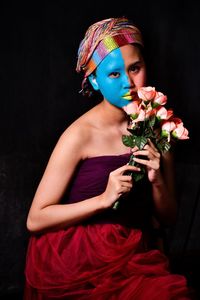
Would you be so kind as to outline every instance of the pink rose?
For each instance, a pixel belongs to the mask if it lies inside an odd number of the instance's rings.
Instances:
[[[146,116],[146,114],[145,110],[141,109],[140,109],[139,113],[136,119],[133,120],[132,118],[131,127],[133,129],[135,127],[136,123],[140,122],[145,120]]]
[[[163,106],[159,106],[157,110],[156,115],[159,120],[166,120],[173,116],[173,112],[172,110],[168,110],[164,107]]]
[[[173,131],[177,127],[174,121],[164,121],[161,126],[161,129],[165,131],[169,132]]]
[[[188,131],[183,125],[183,123],[181,123],[177,125],[176,130],[175,128],[172,132],[172,136],[178,139],[182,140],[189,139],[188,132]]]
[[[131,128],[135,128],[134,127],[136,124],[137,123],[145,120],[146,116],[146,112],[142,109],[141,108],[137,117],[136,119],[135,117],[134,121],[132,117]]]
[[[142,87],[138,89],[137,93],[139,98],[145,101],[150,101],[154,98],[156,94],[155,87],[147,86],[149,87]]]
[[[129,116],[130,114],[132,119],[136,119],[138,117],[140,109],[140,102],[138,101],[133,101],[127,105],[123,107],[123,109]]]
[[[144,121],[146,117],[146,111],[142,109],[140,109],[139,114],[137,118],[137,121]]]
[[[153,103],[153,107],[155,107],[159,105],[165,105],[167,102],[167,96],[162,93],[163,92],[157,92],[156,90],[156,94],[152,102]]]
[[[161,127],[161,136],[163,137],[167,137],[169,143],[170,139],[170,133],[177,127],[175,122],[174,121],[166,120],[168,121],[163,121]]]

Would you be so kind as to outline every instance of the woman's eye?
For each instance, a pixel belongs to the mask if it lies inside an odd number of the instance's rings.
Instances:
[[[120,75],[120,73],[118,72],[113,72],[109,74],[109,77],[114,78],[118,78]]]
[[[138,72],[140,70],[140,66],[136,65],[138,66],[132,66],[130,69],[131,72]]]

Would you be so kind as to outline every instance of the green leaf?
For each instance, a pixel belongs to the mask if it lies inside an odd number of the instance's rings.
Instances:
[[[122,141],[125,146],[132,148],[135,146],[135,140],[133,135],[122,135]]]
[[[156,145],[158,149],[162,152],[166,152],[169,151],[169,150],[171,146],[171,145],[167,140],[167,138],[163,138],[161,139],[158,141],[157,141]]]
[[[146,137],[142,136],[139,136],[135,137],[135,143],[136,145],[140,150],[143,149],[147,142],[148,141]]]
[[[168,142],[167,141],[164,145],[163,150],[163,152],[165,152],[169,151],[170,147],[171,149],[171,144]]]
[[[135,182],[139,181],[140,180],[144,177],[145,174],[143,173],[134,173],[132,176]]]
[[[155,137],[155,133],[153,131],[150,127],[146,128],[145,127],[144,134],[143,135],[147,138],[154,138]]]
[[[155,115],[153,116],[149,119],[149,124],[152,128],[155,124],[156,120],[156,116]]]

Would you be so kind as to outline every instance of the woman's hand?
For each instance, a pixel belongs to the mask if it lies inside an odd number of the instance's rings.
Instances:
[[[132,149],[134,157],[134,161],[145,166],[146,166],[148,178],[151,183],[153,183],[157,181],[160,177],[161,176],[160,169],[160,163],[161,155],[156,148],[150,139],[149,138],[148,142],[142,150],[138,150],[136,147]],[[136,156],[144,156],[144,160],[143,158],[139,158]]]
[[[123,174],[127,171],[135,172],[139,172],[140,170],[141,169],[135,166],[125,165],[113,171],[109,174],[109,177],[107,185],[105,192],[101,195],[102,199],[103,207],[106,208],[112,207],[115,202],[124,194],[128,193],[131,189],[133,186],[132,176],[130,175],[125,175]]]

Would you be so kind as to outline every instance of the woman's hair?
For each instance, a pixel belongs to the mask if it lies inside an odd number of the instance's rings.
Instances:
[[[92,95],[93,89],[88,79],[88,76],[95,71],[97,67],[101,62],[109,53],[115,49],[127,44],[135,44],[139,45],[143,47],[143,43],[142,36],[140,31],[131,21],[124,17],[120,17],[118,18],[111,18],[100,21],[93,24],[88,28],[86,32],[84,37],[79,46],[78,53],[78,57],[76,69],[77,73],[83,72],[84,78],[82,84],[82,88],[81,92],[85,95],[90,96]]]

